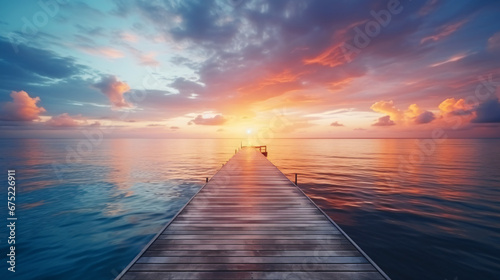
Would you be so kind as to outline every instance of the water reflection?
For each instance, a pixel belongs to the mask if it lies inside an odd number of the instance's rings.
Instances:
[[[270,160],[292,179],[294,173],[299,173],[299,186],[336,220],[363,249],[394,279],[476,279],[493,279],[498,276],[500,243],[500,176],[498,172],[500,148],[500,140],[447,140],[441,144],[420,163],[411,163],[401,175],[398,168],[414,153],[422,152],[415,140],[382,139],[366,140],[309,140],[275,139],[268,148]],[[18,232],[23,241],[19,246],[23,256],[19,261],[20,270],[16,279],[80,279],[79,274],[98,279],[110,279],[126,265],[149,240],[184,204],[204,182],[205,177],[211,177],[240,145],[240,139],[183,139],[175,140],[153,139],[107,139],[76,163],[64,164],[66,171],[61,182],[54,173],[52,162],[64,163],[68,147],[76,147],[79,140],[49,140],[1,140],[0,152],[2,169],[16,168],[19,179],[19,215],[24,221]],[[257,199],[251,190],[245,188],[251,199]]]
[[[461,279],[493,279],[499,275],[500,268],[499,261],[500,240],[499,225],[496,221],[499,207],[497,202],[500,197],[500,176],[498,172],[500,148],[500,140],[448,140],[435,146],[433,151],[422,149],[422,140],[381,139],[377,140],[308,140],[302,142],[299,149],[293,147],[294,140],[283,140],[280,146],[271,147],[270,159],[292,178],[292,173],[299,173],[299,185],[348,232],[393,279],[452,279],[457,276]],[[412,155],[423,155],[423,161],[411,160]],[[406,165],[403,173],[397,172],[402,163]]]

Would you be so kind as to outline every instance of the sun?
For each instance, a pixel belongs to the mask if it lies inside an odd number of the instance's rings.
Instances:
[[[251,134],[252,133],[252,129],[248,128],[250,129],[247,129],[247,134]]]

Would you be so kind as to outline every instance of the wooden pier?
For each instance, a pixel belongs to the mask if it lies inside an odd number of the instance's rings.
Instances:
[[[321,209],[320,209],[274,165],[256,149],[243,147],[216,174],[179,212],[123,271],[116,279],[278,279],[282,280],[343,279],[390,279]]]

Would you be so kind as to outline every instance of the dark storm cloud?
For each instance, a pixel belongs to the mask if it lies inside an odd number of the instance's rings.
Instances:
[[[499,99],[495,98],[496,99],[489,100],[482,103],[477,107],[476,112],[476,118],[472,120],[472,122],[477,123],[500,123],[500,104]]]

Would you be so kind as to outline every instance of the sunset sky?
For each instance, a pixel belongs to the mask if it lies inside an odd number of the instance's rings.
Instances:
[[[0,115],[1,137],[82,137],[84,132],[100,131],[111,137],[239,138],[246,137],[414,138],[451,137],[500,137],[500,1],[385,0],[381,1],[250,1],[231,0],[211,1],[42,1],[4,1],[0,14]]]

